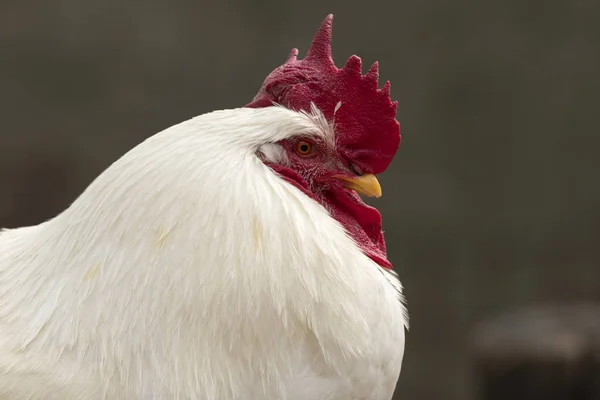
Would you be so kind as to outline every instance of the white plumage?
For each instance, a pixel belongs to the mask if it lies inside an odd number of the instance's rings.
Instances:
[[[278,107],[232,109],[205,114],[165,130],[137,146],[103,172],[65,212],[39,225],[0,232],[0,399],[325,399],[329,400],[390,399],[400,371],[407,320],[398,279],[368,258],[322,206],[280,177],[256,157],[261,145],[268,157],[278,157],[274,142],[299,135],[323,137],[330,134],[317,109],[309,114]]]

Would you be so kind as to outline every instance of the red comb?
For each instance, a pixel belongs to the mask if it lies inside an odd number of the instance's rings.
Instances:
[[[340,152],[353,163],[366,173],[380,173],[386,169],[397,152],[401,140],[399,124],[395,118],[397,103],[390,100],[390,82],[386,82],[382,88],[378,89],[378,65],[376,61],[366,74],[362,75],[362,63],[359,57],[352,55],[340,70],[334,64],[331,53],[332,15],[328,15],[322,24],[315,36],[305,58],[301,60],[297,60],[298,50],[293,49],[285,63],[268,75],[256,97],[246,107],[256,108],[272,106],[274,102],[296,111],[310,111],[311,101],[322,111],[329,121],[335,121],[336,143]],[[336,110],[339,101],[342,105]]]

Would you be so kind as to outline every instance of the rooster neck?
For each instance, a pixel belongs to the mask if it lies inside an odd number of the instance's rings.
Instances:
[[[0,235],[0,349],[24,351],[53,365],[60,361],[65,367],[64,376],[74,375],[85,368],[128,386],[144,387],[149,376],[161,376],[169,390],[175,390],[183,381],[234,393],[236,388],[218,380],[234,374],[234,382],[248,382],[246,365],[265,371],[258,382],[267,382],[295,370],[291,347],[313,349],[329,370],[342,372],[348,359],[361,358],[373,339],[372,324],[390,324],[389,332],[400,332],[405,321],[398,295],[399,283],[380,271],[378,266],[366,257],[324,208],[276,175],[255,157],[251,133],[256,134],[256,146],[266,139],[257,135],[258,128],[246,127],[249,135],[233,140],[222,139],[223,114],[174,127],[146,141],[110,167],[63,214],[39,226],[8,231]],[[236,113],[230,109],[230,117],[242,119],[248,115],[271,118],[272,138],[281,133],[284,123],[261,109]],[[189,133],[200,126],[207,127],[202,136]],[[282,117],[297,118],[287,111],[279,111]],[[198,369],[212,371],[198,377]],[[233,128],[245,127],[242,120]]]

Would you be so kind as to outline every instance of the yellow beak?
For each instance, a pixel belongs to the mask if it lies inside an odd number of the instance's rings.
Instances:
[[[365,196],[370,197],[374,197],[379,198],[382,194],[382,190],[380,185],[376,177],[372,174],[368,174],[360,176],[353,176],[338,174],[340,175],[333,175],[332,177],[341,181],[344,187],[350,189],[354,190],[358,193]]]

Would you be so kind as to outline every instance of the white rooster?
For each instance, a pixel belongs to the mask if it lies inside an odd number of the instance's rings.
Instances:
[[[332,15],[326,17],[304,60],[298,60],[295,48],[286,63],[269,74],[256,98],[244,108],[211,112],[174,126],[144,141],[104,171],[66,211],[40,225],[3,231],[0,235],[0,399],[181,399],[390,400],[401,368],[407,319],[399,283],[387,259],[379,212],[363,203],[357,193],[376,197],[382,193],[375,175],[384,171],[395,155],[401,140],[395,105],[389,98],[389,83],[379,90],[377,63],[363,76],[359,57],[352,56],[341,70],[334,66],[330,48]]]

